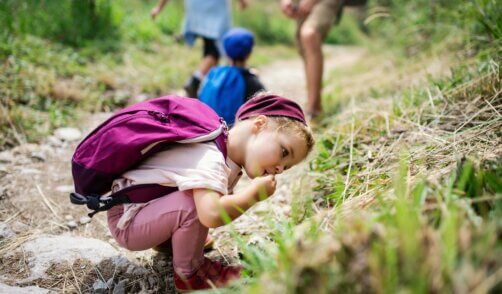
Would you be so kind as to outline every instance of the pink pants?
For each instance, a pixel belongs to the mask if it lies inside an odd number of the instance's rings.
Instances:
[[[186,276],[192,275],[200,266],[204,260],[203,249],[204,243],[208,233],[208,228],[202,225],[199,221],[191,189],[190,191],[177,191],[163,197],[151,201],[147,206],[143,207],[131,221],[125,230],[121,230],[116,227],[118,221],[123,213],[123,205],[118,205],[112,208],[108,212],[108,225],[113,236],[120,245],[125,248],[134,251],[145,250],[159,245],[167,240],[171,239],[173,250],[173,264],[176,271]]]

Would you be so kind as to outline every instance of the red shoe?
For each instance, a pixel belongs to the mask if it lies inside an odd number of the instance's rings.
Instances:
[[[179,275],[175,272],[174,275],[174,280],[176,291],[183,293],[196,290],[211,289],[215,287],[222,287],[228,285],[230,282],[240,278],[241,266],[224,266],[219,262],[211,260],[205,257],[203,263],[197,272],[190,277],[185,278]]]

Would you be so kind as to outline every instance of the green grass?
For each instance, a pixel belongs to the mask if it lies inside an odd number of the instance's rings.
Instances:
[[[0,120],[0,149],[12,147],[24,142],[36,142],[44,138],[58,127],[75,125],[80,116],[85,117],[88,112],[112,111],[134,101],[136,96],[151,97],[172,93],[181,87],[184,81],[197,66],[200,59],[201,46],[200,41],[191,49],[177,42],[173,36],[179,34],[183,15],[183,1],[171,1],[154,23],[148,14],[157,1],[128,0],[123,3],[105,0],[96,0],[96,10],[89,10],[89,1],[29,1],[4,1],[0,3],[0,26],[7,28],[0,33],[0,58],[2,65],[0,76],[1,115]],[[279,36],[277,40],[258,41],[258,45],[249,63],[253,66],[259,66],[279,58],[296,56],[294,49],[272,43],[281,41]],[[247,11],[246,17],[252,17],[258,10]],[[82,11],[77,18],[72,14]],[[265,2],[256,4],[263,6]]]
[[[500,38],[494,1],[472,1],[463,5],[437,1],[437,7],[429,11],[429,1],[371,1],[372,13],[383,11],[391,16],[374,18],[370,25],[372,40],[363,44],[372,51],[351,69],[336,70],[327,77],[325,101],[329,113],[321,124],[316,156],[310,163],[310,173],[302,182],[310,182],[311,190],[302,188],[295,193],[291,217],[269,225],[271,240],[258,248],[240,244],[248,274],[247,283],[229,292],[271,293],[396,293],[459,292],[496,293],[502,290],[502,243],[500,239],[502,228],[502,164],[499,151],[502,123],[500,89]],[[450,69],[426,77],[419,68],[441,61]],[[383,64],[381,59],[388,59],[390,64]]]

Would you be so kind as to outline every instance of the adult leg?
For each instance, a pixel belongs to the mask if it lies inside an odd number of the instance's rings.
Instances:
[[[300,41],[302,48],[305,71],[307,90],[307,114],[316,115],[322,111],[321,102],[321,92],[323,73],[322,37],[315,27],[310,26],[309,23],[303,23],[300,29]]]
[[[187,96],[197,99],[199,87],[201,82],[210,69],[218,64],[220,56],[215,40],[203,37],[204,46],[203,49],[203,57],[200,63],[199,62],[198,70],[194,72],[190,78],[185,82],[184,87],[185,91],[187,92]]]
[[[321,98],[324,59],[322,49],[322,42],[327,35],[337,16],[341,8],[342,0],[321,0],[315,4],[309,15],[304,19],[299,22],[297,34],[297,38],[301,49],[301,53],[304,61],[307,89],[307,95],[308,101],[306,112],[311,115],[317,115],[322,111]]]
[[[204,242],[208,232],[208,228],[202,225],[198,218],[191,192],[187,191],[178,191],[157,199],[150,202],[137,213],[131,221],[125,230],[116,229],[116,225],[123,212],[122,206],[118,206],[109,211],[108,216],[109,226],[113,235],[120,245],[130,250],[145,250],[151,248],[171,239],[173,247],[173,263],[176,271],[186,276],[192,275],[200,266],[204,262],[203,250]]]

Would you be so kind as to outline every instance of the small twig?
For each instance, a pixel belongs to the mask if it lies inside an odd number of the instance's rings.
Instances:
[[[13,219],[23,212],[25,210],[21,210],[15,213],[15,214],[11,216],[6,220],[3,222],[6,224],[8,223]]]
[[[472,199],[463,199],[466,201],[470,204],[478,203],[488,201],[494,201],[502,199],[502,195],[498,195],[500,196],[488,196],[480,197]],[[423,210],[426,211],[433,210],[438,208],[441,206],[438,204],[432,204],[424,207]]]
[[[502,280],[502,268],[499,268],[497,271],[488,277],[479,285],[471,292],[474,293],[486,293],[490,292],[489,290],[491,289],[498,283]]]
[[[220,246],[215,246],[216,249],[223,258],[227,264],[231,264],[230,263],[227,259],[223,254],[220,248],[218,247]]]
[[[73,269],[73,265],[69,263],[72,274],[75,281],[75,284],[77,289],[80,294],[82,294],[79,284],[78,280],[75,273]]]
[[[502,116],[497,110],[488,100],[484,99],[485,102],[496,112],[499,117]]]
[[[345,181],[345,185],[344,190],[342,194],[342,198],[344,202],[345,201],[346,193],[347,192],[349,183],[351,170],[353,158],[353,152],[354,132],[354,128],[355,120],[354,115],[352,115],[351,124],[351,129],[349,158],[349,164]]]
[[[60,216],[57,213],[51,205],[47,198],[44,194],[42,190],[41,189],[38,184],[35,184],[36,187],[39,193],[42,197],[42,199],[44,203],[58,220],[61,220]]]

